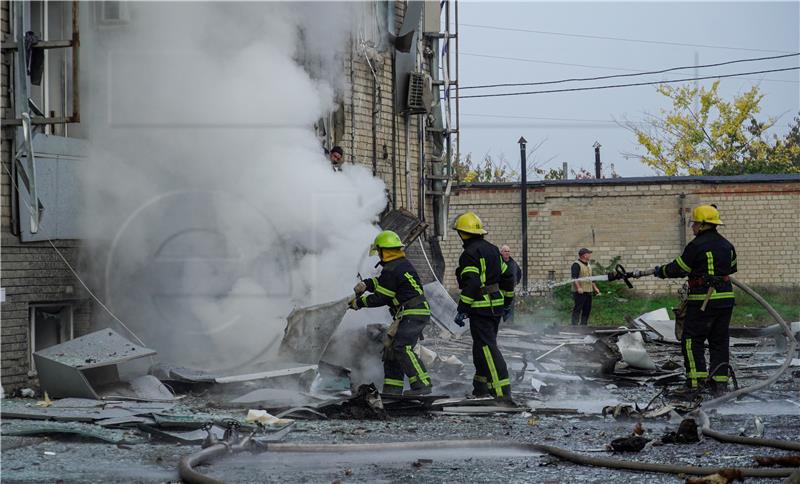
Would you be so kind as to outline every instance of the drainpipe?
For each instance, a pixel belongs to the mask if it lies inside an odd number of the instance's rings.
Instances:
[[[372,175],[377,177],[377,104],[377,80],[373,71],[372,92]]]
[[[406,195],[406,208],[410,211],[412,207],[411,184],[411,175],[409,155],[410,147],[410,142],[409,138],[410,134],[410,115],[406,113],[404,117],[405,151],[404,155],[405,161],[405,173]]]
[[[418,115],[418,139],[419,161],[419,175],[418,198],[418,216],[421,221],[425,221],[425,188],[426,182],[425,169],[425,138],[425,115]]]
[[[392,167],[392,208],[397,209],[397,125],[397,103],[395,98],[392,101]],[[393,96],[396,96],[396,51],[392,48],[392,90]]]
[[[355,110],[355,82],[354,78],[355,72],[354,66],[355,48],[353,37],[351,35],[350,44],[350,83],[351,87],[350,126],[350,159],[351,163],[356,163],[355,156]]]
[[[679,250],[682,250],[686,243],[686,230],[687,224],[685,214],[685,200],[686,196],[684,192],[679,195],[679,229],[680,245]]]

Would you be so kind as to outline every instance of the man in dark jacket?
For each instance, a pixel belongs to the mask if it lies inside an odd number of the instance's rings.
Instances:
[[[390,394],[423,395],[430,394],[432,386],[430,377],[422,361],[414,352],[414,348],[424,328],[429,323],[431,311],[424,294],[418,273],[405,255],[401,239],[395,232],[387,230],[379,233],[371,247],[370,255],[380,254],[382,269],[381,273],[378,277],[361,281],[353,288],[357,296],[349,302],[350,308],[357,310],[364,307],[388,306],[394,320],[387,333],[384,355],[384,378],[383,393]],[[404,392],[404,377],[408,378],[412,390]]]
[[[512,402],[509,376],[506,364],[497,344],[497,336],[501,317],[513,302],[514,292],[514,276],[502,258],[497,247],[485,240],[483,236],[487,233],[479,217],[474,212],[466,212],[457,218],[454,226],[463,242],[464,250],[459,259],[456,277],[461,291],[455,323],[463,327],[465,319],[469,318],[470,330],[473,341],[473,361],[476,368],[476,373],[473,380],[473,396],[493,396],[498,400]]]
[[[682,348],[688,391],[696,391],[707,380],[712,391],[716,394],[727,391],[729,375],[729,326],[735,302],[733,288],[729,276],[737,271],[735,247],[716,230],[722,224],[718,210],[712,205],[700,205],[693,210],[691,227],[695,238],[687,244],[681,256],[668,264],[654,268],[654,276],[662,278],[677,278],[688,277],[689,290],[686,307],[686,316],[682,337]],[[711,372],[707,370],[704,347],[706,339],[709,347]]]
[[[507,244],[500,247],[500,252],[504,262],[506,263],[514,278],[514,286],[518,285],[522,278],[522,271],[519,265],[511,256],[511,249]],[[514,304],[509,304],[507,311],[504,312],[503,317],[503,322],[513,323],[514,315]]]

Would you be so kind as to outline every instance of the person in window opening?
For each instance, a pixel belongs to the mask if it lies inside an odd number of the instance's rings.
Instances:
[[[514,286],[518,285],[522,278],[522,272],[520,267],[516,261],[511,256],[511,251],[509,245],[503,245],[500,249],[501,256],[514,276]],[[503,315],[503,322],[513,323],[514,315],[514,304],[510,304]]]
[[[336,145],[331,148],[328,153],[331,164],[334,171],[342,171],[342,167],[344,163],[344,154],[343,150],[340,146]]]
[[[591,311],[593,292],[599,296],[601,293],[596,284],[587,278],[592,277],[592,270],[590,264],[592,251],[586,248],[581,248],[578,252],[578,259],[572,264],[571,271],[571,276],[573,280],[572,288],[574,303],[571,318],[571,325],[588,325],[588,319]]]

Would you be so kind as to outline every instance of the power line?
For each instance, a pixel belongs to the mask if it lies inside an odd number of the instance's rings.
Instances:
[[[464,52],[460,52],[459,55],[466,56],[496,59],[513,61],[534,63],[569,66],[597,69],[602,69],[632,72],[644,72],[644,70],[610,66],[592,65],[551,61],[535,59],[502,56]],[[798,81],[775,79],[756,79],[743,77],[743,79],[758,81],[761,82],[763,81],[798,84]],[[464,87],[459,88],[464,90]]]
[[[709,76],[697,77],[669,80],[641,82],[637,83],[607,85],[603,86],[598,86],[582,87],[536,91],[515,92],[509,93],[485,94],[463,96],[459,96],[459,99],[500,97],[541,94],[582,91],[607,89],[640,86],[663,84],[701,80],[735,77],[743,75],[751,75],[775,72],[780,72],[796,70],[800,69],[800,66],[786,68],[747,72],[743,73],[713,75]]]
[[[796,53],[754,58],[740,59],[710,64],[675,67],[651,71],[647,71],[632,73],[579,78],[570,78],[558,80],[520,83],[508,83],[467,86],[460,87],[461,90],[471,89],[505,87],[526,86],[556,84],[569,82],[601,80],[605,79],[660,74],[679,70],[683,70],[695,68],[704,68],[715,67],[739,63],[753,62],[778,59],[799,56],[800,52]]]
[[[505,31],[520,32],[547,35],[594,39],[610,40],[636,43],[653,44],[688,47],[749,51],[767,53],[777,53],[784,54],[789,51],[750,48],[744,47],[689,43],[665,41],[660,41],[645,39],[637,39],[618,37],[558,32],[537,30],[494,26],[474,24],[459,23],[459,26]]]

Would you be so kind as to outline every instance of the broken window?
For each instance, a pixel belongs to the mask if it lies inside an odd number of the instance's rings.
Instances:
[[[35,367],[33,357],[34,352],[62,343],[73,338],[74,334],[73,322],[74,308],[72,304],[61,303],[57,304],[46,303],[48,304],[31,304],[29,309],[30,313],[30,347],[29,358],[31,371],[35,373]]]

